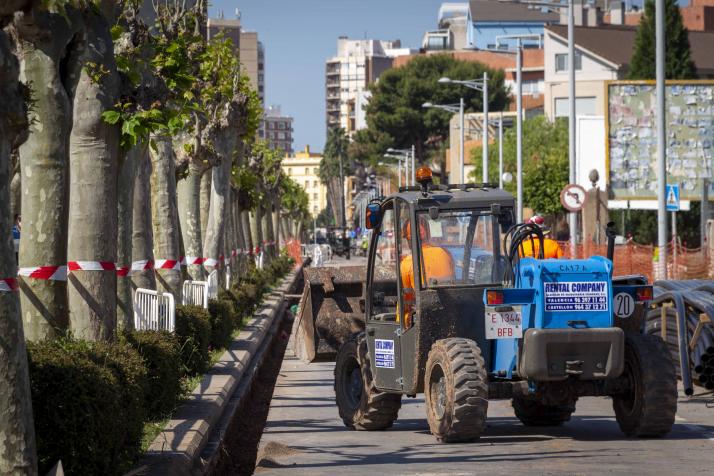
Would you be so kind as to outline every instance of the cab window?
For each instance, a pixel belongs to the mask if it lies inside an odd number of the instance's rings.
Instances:
[[[372,280],[372,301],[371,318],[382,320],[396,320],[397,305],[398,299],[396,267],[397,269],[397,252],[396,243],[397,235],[394,205],[390,200],[382,209],[382,219],[374,241]]]

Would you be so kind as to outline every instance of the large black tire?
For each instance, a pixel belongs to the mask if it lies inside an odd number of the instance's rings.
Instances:
[[[546,405],[536,400],[518,397],[514,397],[512,403],[516,417],[526,426],[538,426],[542,427],[553,426],[559,426],[570,420],[572,414],[575,410],[575,399],[556,405]]]
[[[427,417],[431,432],[439,441],[448,443],[477,440],[485,429],[488,405],[488,382],[484,359],[478,346],[474,341],[462,338],[449,338],[440,340],[433,344],[427,361],[425,379],[425,393]]]
[[[629,334],[626,336],[624,377],[628,379],[630,391],[626,394],[613,395],[613,402],[616,418],[622,432],[627,436],[640,437],[658,437],[667,434],[674,424],[677,407],[677,382],[675,370],[667,345],[658,336]]]
[[[397,418],[401,403],[401,395],[379,391],[375,386],[372,374],[367,343],[363,332],[353,336],[341,346],[338,352],[334,373],[334,387],[339,414],[346,426],[358,430],[383,430],[389,428]]]

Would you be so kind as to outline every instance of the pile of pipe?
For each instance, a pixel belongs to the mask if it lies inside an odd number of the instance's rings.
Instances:
[[[665,306],[667,332],[665,341],[669,348],[679,376],[682,380],[686,391],[692,380],[709,390],[714,389],[714,325],[705,322],[693,349],[690,345],[701,316],[706,315],[714,322],[714,280],[697,280],[675,281],[662,280],[654,282],[654,299],[647,314],[645,330],[649,334],[661,336],[662,330],[662,307],[668,302],[671,306]],[[677,325],[682,325],[686,332],[680,335]],[[682,321],[678,320],[681,315]]]

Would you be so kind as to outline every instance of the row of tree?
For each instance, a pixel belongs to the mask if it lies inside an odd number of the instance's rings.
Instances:
[[[19,292],[0,292],[0,439],[0,473],[33,473],[36,467],[24,340],[52,339],[68,334],[88,340],[113,340],[119,329],[133,327],[132,291],[139,287],[171,292],[180,303],[183,279],[203,279],[207,273],[229,262],[235,271],[245,268],[247,257],[233,256],[232,251],[263,249],[267,260],[276,255],[278,240],[299,235],[307,213],[307,195],[280,171],[281,154],[255,138],[262,111],[257,96],[242,73],[234,45],[220,35],[208,40],[205,33],[207,2],[123,0],[13,0],[0,2],[0,255],[0,278],[8,289],[19,287]],[[72,270],[66,280],[16,279],[17,267],[10,230],[14,214],[22,214],[19,268],[64,266],[69,262],[99,262],[108,268],[130,266],[132,262],[170,260],[164,269],[147,269],[123,278],[115,271]],[[210,258],[204,265],[172,266],[183,257]]]

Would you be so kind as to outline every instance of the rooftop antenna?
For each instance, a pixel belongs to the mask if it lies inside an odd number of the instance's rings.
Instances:
[[[236,19],[240,20],[242,16],[241,12],[239,8],[235,8],[235,15]]]
[[[224,19],[224,14],[223,10],[219,10],[218,17],[220,19]]]

